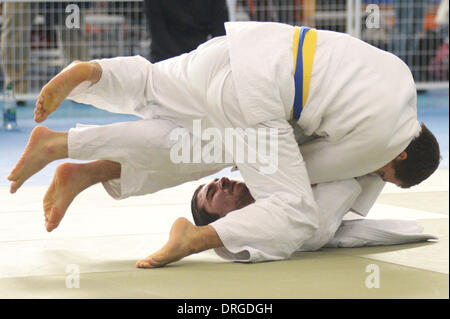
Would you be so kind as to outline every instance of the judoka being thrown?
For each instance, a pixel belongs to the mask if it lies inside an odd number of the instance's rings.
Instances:
[[[174,128],[183,127],[193,134],[193,120],[202,120],[203,128],[214,128],[222,132],[227,128],[270,128],[277,132],[278,153],[276,168],[268,174],[261,172],[261,162],[271,162],[264,154],[258,154],[263,160],[255,163],[235,161],[254,200],[251,204],[233,211],[206,226],[195,227],[185,219],[178,219],[172,228],[169,242],[162,250],[138,262],[139,267],[161,266],[202,250],[223,246],[240,260],[255,261],[286,259],[313,236],[319,227],[321,213],[310,185],[360,178],[362,191],[376,198],[383,184],[381,178],[405,188],[420,183],[435,171],[439,162],[439,147],[431,132],[417,121],[415,85],[409,68],[397,57],[344,34],[273,23],[226,23],[227,36],[212,39],[188,54],[154,64],[139,56],[111,58],[72,64],[43,87],[36,105],[35,122],[43,122],[66,98],[114,112],[139,115],[144,120],[96,127],[78,127],[67,132],[53,132],[44,127],[36,127],[21,158],[9,176],[13,193],[31,176],[53,160],[67,157],[76,159],[100,161],[85,164],[103,174],[79,176],[67,169],[71,164],[59,167],[44,200],[47,231],[51,231],[57,227],[77,192],[95,182],[103,182],[108,192],[116,199],[147,193],[209,175],[224,167],[225,163],[174,163],[170,161],[170,151],[174,142],[168,138]]]

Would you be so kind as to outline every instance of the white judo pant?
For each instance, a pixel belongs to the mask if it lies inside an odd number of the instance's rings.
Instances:
[[[142,120],[134,122],[128,122],[99,126],[89,126],[79,125],[69,131],[68,142],[69,158],[87,160],[105,159],[120,163],[122,167],[120,179],[104,183],[105,188],[113,198],[122,199],[131,196],[147,194],[213,174],[233,164],[231,163],[174,163],[170,157],[170,151],[177,141],[170,138],[170,134],[174,129],[185,128],[189,130],[192,126],[192,119],[204,118],[206,100],[219,98],[231,108],[234,117],[239,118],[238,102],[234,95],[226,51],[223,47],[227,44],[223,38],[219,38],[202,45],[196,52],[155,64],[151,64],[141,57],[133,57],[96,60],[102,66],[102,76],[98,83],[90,87],[83,83],[73,90],[68,98],[80,103],[90,104],[98,108],[112,112],[139,116]],[[198,138],[189,133],[191,151],[199,142]],[[128,76],[133,73],[132,81],[122,80],[119,75]],[[212,126],[206,119],[201,125]],[[203,70],[204,74],[199,74],[194,70]],[[179,72],[174,71],[184,67],[187,69]],[[214,79],[206,84],[205,80],[210,78]],[[204,93],[198,88],[205,88]]]
[[[155,119],[140,120],[133,122],[123,122],[100,126],[86,125],[79,125],[69,130],[68,143],[69,157],[74,159],[87,160],[93,160],[100,159],[113,161],[121,164],[121,174],[119,179],[103,182],[103,186],[110,196],[116,199],[123,199],[128,197],[149,194],[187,182],[211,175],[229,166],[225,164],[207,163],[173,163],[170,158],[170,151],[177,141],[170,139],[170,132],[180,127],[171,120]],[[192,147],[199,141],[191,136],[193,142]]]

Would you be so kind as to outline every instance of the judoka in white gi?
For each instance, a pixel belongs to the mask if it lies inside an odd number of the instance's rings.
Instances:
[[[366,175],[374,172],[384,179],[405,187],[416,184],[428,177],[437,168],[439,161],[439,146],[430,132],[417,121],[415,86],[410,71],[401,60],[348,35],[272,23],[226,23],[227,35],[209,41],[190,53],[155,64],[140,57],[122,57],[77,64],[57,76],[42,89],[35,109],[35,121],[42,122],[67,97],[77,102],[88,103],[113,112],[136,114],[146,120],[100,127],[81,127],[65,133],[54,133],[42,127],[36,128],[22,157],[10,175],[11,192],[15,192],[26,179],[56,158],[99,159],[121,164],[120,173],[138,171],[153,172],[165,179],[168,185],[204,176],[206,167],[211,173],[211,167],[200,164],[180,165],[169,162],[168,134],[162,133],[158,148],[147,147],[153,131],[163,131],[173,125],[192,130],[193,120],[201,119],[205,128],[212,127],[222,131],[228,128],[273,128],[277,130],[278,152],[276,171],[262,175],[260,163],[236,162],[255,202],[230,213],[207,226],[195,227],[186,220],[180,219],[173,225],[169,242],[162,250],[137,263],[141,267],[160,266],[201,250],[224,246],[230,254],[239,255],[241,260],[258,261],[287,258],[315,234],[320,222],[319,209],[310,185],[360,177],[365,179],[375,198],[381,189],[380,179]],[[55,204],[58,198],[46,201],[47,231],[56,228],[70,202]],[[125,180],[121,177],[117,197],[126,196]],[[422,154],[411,147],[416,140],[426,146]],[[54,179],[47,197],[54,197],[58,186]],[[129,157],[137,148],[141,156]],[[412,170],[407,167],[413,158]]]
[[[343,220],[344,216],[350,211],[358,212],[363,206],[368,207],[374,199],[365,197],[362,186],[367,182],[359,178],[319,184],[312,186],[314,196],[319,208],[319,220],[318,227],[311,238],[307,239],[296,251],[314,251],[324,247],[352,247],[390,245],[417,242],[432,239],[437,239],[437,237],[422,233],[423,227],[415,221],[409,220],[381,220],[365,219]],[[242,182],[223,177],[220,179],[216,179],[207,184],[200,185],[194,193],[191,204],[193,218],[196,225],[206,225],[225,216],[231,211],[241,208],[254,202],[249,190]],[[233,260],[247,259],[245,253],[233,254],[224,247],[215,248],[216,253],[223,258]],[[211,200],[216,197],[215,201]]]

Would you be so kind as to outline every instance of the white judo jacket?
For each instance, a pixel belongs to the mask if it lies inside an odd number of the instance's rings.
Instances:
[[[308,99],[299,120],[294,124],[308,141],[303,144],[288,121],[295,94],[293,76],[293,27],[279,23],[226,23],[227,36],[210,40],[191,53],[153,64],[140,57],[125,57],[97,60],[103,70],[101,80],[92,86],[73,91],[70,99],[115,112],[136,114],[143,118],[167,120],[192,131],[192,120],[201,119],[204,128],[213,127],[223,131],[227,128],[271,128],[277,130],[278,154],[274,172],[270,174],[261,174],[261,163],[242,162],[236,163],[252,195],[256,200],[254,204],[233,212],[211,224],[218,234],[228,252],[246,261],[261,261],[287,258],[313,237],[320,224],[320,210],[310,185],[364,176],[382,167],[402,152],[421,128],[417,120],[415,87],[410,71],[404,63],[394,56],[347,35],[326,31],[318,31]],[[104,158],[126,163],[133,153],[133,142],[124,131],[107,140],[98,139],[100,129],[81,128],[69,131],[69,157],[84,159]],[[132,161],[133,169],[159,172],[176,180],[176,174],[186,177],[191,174],[193,179],[212,170],[210,166],[179,164],[170,163],[169,157],[171,142],[167,138],[158,140],[158,151],[145,150],[145,143],[140,144],[146,155]],[[367,182],[367,189],[374,189],[365,201],[354,200],[354,209],[364,215],[384,185],[379,178],[364,177],[374,182]],[[144,141],[148,141],[144,131],[140,130]],[[301,153],[298,145],[301,141]]]

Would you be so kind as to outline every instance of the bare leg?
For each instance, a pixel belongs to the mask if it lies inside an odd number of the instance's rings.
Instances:
[[[34,112],[35,116],[34,120],[39,123],[45,120],[49,114],[56,110],[62,102],[69,94],[71,91],[81,83],[85,81],[89,81],[92,83],[98,82],[101,77],[102,71],[100,65],[95,62],[84,62],[74,61],[48,82],[42,89],[37,100]]]
[[[45,225],[48,232],[50,232],[58,226],[65,214],[69,206],[77,195],[87,188],[101,182],[109,181],[113,179],[120,178],[121,166],[119,163],[105,160],[100,160],[84,164],[64,163],[57,167],[53,180],[46,193],[43,204],[45,216]]]
[[[165,265],[179,260],[187,256],[212,248],[222,247],[223,244],[216,232],[211,226],[194,226],[190,221],[185,218],[178,218],[172,226],[168,241],[160,250],[144,259],[140,260],[136,263],[136,267],[141,268],[153,268],[165,266]]]
[[[20,186],[30,177],[54,160],[65,158],[68,156],[68,148],[67,144],[68,140],[68,133],[51,131],[47,127],[39,126],[34,128],[31,134],[27,145],[24,152],[14,168],[8,177],[8,179],[12,182],[10,186],[10,192],[15,193]]]

